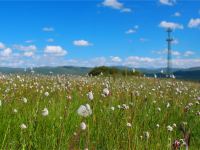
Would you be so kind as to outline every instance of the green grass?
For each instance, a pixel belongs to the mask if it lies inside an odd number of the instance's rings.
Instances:
[[[187,121],[186,129],[191,132],[190,149],[195,150],[200,147],[200,130],[199,126],[200,122],[200,117],[196,114],[200,109],[200,105],[196,104],[198,96],[200,98],[200,86],[198,83],[184,82],[168,79],[154,79],[139,77],[117,78],[95,77],[63,76],[22,75],[18,77],[15,75],[8,75],[0,79],[0,99],[2,103],[0,107],[0,149],[35,149],[40,150],[49,149],[54,150],[61,149],[86,149],[112,150],[131,149],[161,149],[172,149],[172,144],[175,139],[183,139],[183,134],[179,128],[180,124]],[[77,114],[77,110],[81,104],[90,104],[93,112],[91,116],[84,118]],[[105,98],[101,95],[106,83],[111,94]],[[91,90],[95,96],[92,101],[88,100],[87,93]],[[46,107],[50,113],[47,117],[42,116],[42,110]],[[175,122],[176,126],[171,133],[167,129],[168,125],[173,125]],[[86,130],[81,130],[80,124],[83,120],[87,126]],[[124,104],[128,105],[130,109],[119,109],[118,105],[122,106]],[[187,112],[183,109],[190,103],[194,103]],[[148,139],[144,137],[144,132],[149,132],[150,136]],[[21,129],[20,126],[23,122],[27,127],[27,129]],[[23,96],[29,101],[25,104],[22,100]],[[44,95],[45,91],[49,93],[49,97]],[[18,109],[17,113],[13,113],[13,109]],[[131,127],[127,127],[127,123],[131,123]],[[170,107],[167,109],[167,103],[170,103]],[[180,149],[186,149],[182,145]],[[66,97],[71,95],[72,99]],[[111,110],[112,106],[116,110]],[[155,126],[159,124],[159,129]],[[162,109],[159,112],[158,108]]]

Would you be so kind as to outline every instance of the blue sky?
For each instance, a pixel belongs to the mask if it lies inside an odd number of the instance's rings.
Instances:
[[[134,67],[166,67],[166,28],[170,27],[174,29],[173,33],[174,41],[172,46],[173,62],[173,67],[189,67],[200,66],[200,46],[199,42],[200,36],[200,1],[170,0],[128,0],[124,1],[120,0],[105,0],[89,1],[85,0],[73,1],[46,1],[0,1],[0,16],[1,20],[0,27],[0,66],[19,67],[42,66],[60,66],[64,65],[83,66],[116,65],[120,65]]]

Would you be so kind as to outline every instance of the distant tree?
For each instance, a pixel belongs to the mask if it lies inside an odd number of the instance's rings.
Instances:
[[[129,69],[120,69],[115,67],[111,67],[101,66],[100,67],[96,67],[92,69],[89,73],[89,75],[96,76],[101,75],[108,76],[112,75],[110,76],[118,76],[116,75],[121,76],[141,76],[142,74],[141,72],[137,71],[133,71]]]

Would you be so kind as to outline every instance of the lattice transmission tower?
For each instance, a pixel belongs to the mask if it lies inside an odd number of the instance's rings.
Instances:
[[[167,31],[168,36],[166,40],[168,45],[167,54],[167,76],[168,74],[169,78],[172,73],[172,52],[171,47],[173,46],[171,46],[173,41],[173,37],[172,39],[171,34],[173,30],[170,28],[169,28],[165,31]]]

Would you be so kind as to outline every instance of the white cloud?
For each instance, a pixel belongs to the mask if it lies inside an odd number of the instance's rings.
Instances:
[[[172,44],[176,44],[174,45],[178,44],[179,44],[179,43],[178,39],[174,39],[172,42]]]
[[[26,40],[25,43],[33,43],[35,41],[31,40]]]
[[[0,52],[0,55],[4,57],[8,57],[11,56],[12,52],[12,49],[8,48],[4,49],[4,50]]]
[[[168,50],[166,49],[159,51],[153,51],[153,53],[160,55],[166,55],[168,52]],[[180,56],[182,54],[178,51],[173,50],[172,49],[171,54],[175,56]]]
[[[159,0],[160,3],[164,5],[173,6],[176,2],[176,0]]]
[[[23,45],[14,45],[13,48],[18,50],[27,51],[36,51],[37,49],[38,48],[34,45],[25,46]]]
[[[60,46],[46,46],[44,50],[45,53],[47,54],[51,54],[57,56],[63,56],[67,54],[67,51]]]
[[[5,49],[6,48],[4,44],[1,42],[0,43],[0,49]]]
[[[139,27],[140,26],[136,25],[134,27],[130,29],[125,32],[127,34],[131,34],[136,33],[136,32]]]
[[[120,2],[117,0],[104,0],[102,3],[103,6],[108,7],[115,9],[121,10],[121,12],[130,12],[133,11],[129,8],[124,7],[124,4]]]
[[[116,56],[112,56],[110,57],[112,62],[114,62],[118,63],[122,61],[122,59],[120,57]]]
[[[181,15],[181,13],[180,12],[176,12],[172,15],[175,17],[180,17]]]
[[[132,34],[136,32],[136,30],[132,29],[127,30],[125,33],[128,34]]]
[[[54,31],[54,28],[52,27],[44,27],[42,30],[45,32],[50,32]]]
[[[34,52],[30,51],[26,52],[24,52],[24,56],[29,57],[30,57],[34,56]]]
[[[183,29],[184,28],[183,25],[176,23],[172,22],[162,21],[159,25],[160,27],[164,28],[168,29],[166,28],[177,29]]]
[[[191,28],[200,28],[200,18],[192,19],[194,18],[190,19],[189,24],[188,22],[188,27]]]
[[[76,40],[72,42],[74,43],[73,44],[76,46],[84,46],[82,47],[87,46],[93,45],[88,41],[84,40]]]
[[[184,56],[189,57],[187,56],[191,56],[195,54],[195,52],[191,51],[186,51],[184,54]]]
[[[180,52],[176,51],[171,51],[171,54],[175,56],[180,56],[182,54]]]

